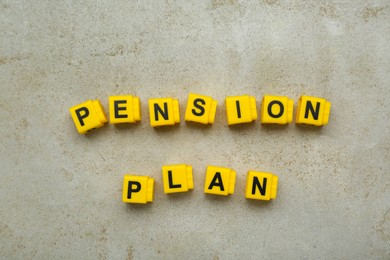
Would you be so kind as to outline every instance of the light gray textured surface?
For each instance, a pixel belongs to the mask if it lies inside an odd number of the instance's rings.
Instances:
[[[0,179],[0,258],[5,259],[241,259],[389,259],[390,251],[390,133],[390,1],[286,1],[278,0],[256,1],[219,0],[207,1],[37,1],[11,1],[0,1],[1,174]],[[333,102],[329,125],[322,128],[299,127],[294,125],[262,127],[259,122],[230,128],[226,125],[224,96],[247,94],[255,96],[259,105],[263,94],[288,95],[296,101],[301,94],[323,97]],[[100,99],[107,110],[108,95],[133,94],[141,97],[143,117],[141,124],[133,126],[106,126],[86,136],[77,133],[67,109],[88,99]],[[269,171],[279,175],[278,199],[268,203],[246,200],[243,196],[246,172],[250,169]],[[147,98],[166,96],[179,97],[182,122],[180,126],[154,130],[148,124]],[[146,206],[131,206],[121,202],[122,178],[125,173],[149,175],[156,179],[154,203]],[[189,91],[212,96],[219,102],[215,125],[202,127],[183,122],[186,101]],[[230,167],[237,171],[236,193],[228,198],[207,196],[202,192],[205,170],[208,164]],[[161,165],[187,162],[193,166],[195,189],[187,194],[165,195],[162,188]]]

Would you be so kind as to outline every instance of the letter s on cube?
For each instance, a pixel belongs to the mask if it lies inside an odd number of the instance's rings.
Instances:
[[[189,121],[204,124],[214,123],[217,105],[217,101],[208,96],[205,96],[197,94],[190,93],[188,99],[185,116],[185,121]]]
[[[78,132],[81,134],[87,133],[90,129],[98,128],[102,126],[108,121],[103,108],[99,100],[88,100],[88,101],[72,107],[69,110],[71,114],[73,120]]]
[[[154,185],[154,179],[150,177],[146,176],[124,175],[124,179],[123,188],[122,198],[123,202],[128,203],[134,203],[145,204],[153,201]]]

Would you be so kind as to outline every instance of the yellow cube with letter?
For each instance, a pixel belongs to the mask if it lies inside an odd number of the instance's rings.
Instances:
[[[189,121],[204,124],[214,123],[217,105],[217,101],[208,96],[205,96],[197,94],[190,93],[188,99],[185,116],[185,121]]]
[[[69,110],[77,130],[81,134],[85,134],[90,130],[96,128],[100,128],[108,121],[103,108],[99,100],[88,100],[88,101],[72,107]]]
[[[109,96],[109,108],[110,122],[111,124],[124,123],[134,123],[141,120],[140,98],[130,95],[124,95],[120,96]]]
[[[124,175],[123,191],[122,196],[122,201],[126,203],[132,203],[145,204],[153,201],[154,183],[154,179],[150,177],[146,176]]]
[[[178,99],[170,98],[154,98],[149,100],[150,126],[155,127],[169,125],[173,125],[180,122],[180,118],[179,107]]]
[[[268,201],[276,198],[278,183],[278,176],[271,174],[272,173],[260,172],[250,170],[247,174],[246,188],[245,191],[245,197],[249,199],[264,200]]]
[[[226,110],[228,125],[231,125],[251,122],[257,119],[257,114],[256,101],[254,97],[247,95],[241,96],[234,96],[226,97]]]
[[[288,97],[282,96],[276,96],[266,95],[263,97],[260,116],[260,120],[262,124],[286,124],[292,122],[294,101]]]
[[[330,112],[331,103],[326,100],[322,98],[307,96],[302,96],[299,98],[296,117],[296,124],[306,124],[318,126],[322,126],[328,124]]]
[[[168,165],[162,167],[163,183],[165,193],[169,193],[186,192],[194,187],[192,170],[192,166],[183,164],[179,164],[177,165]]]
[[[205,184],[204,188],[204,192],[208,194],[224,195],[226,196],[230,194],[234,194],[235,185],[236,179],[236,172],[228,168],[222,167],[212,166],[208,166],[206,172]]]

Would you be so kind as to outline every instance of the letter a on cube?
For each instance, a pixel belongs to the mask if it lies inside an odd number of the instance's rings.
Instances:
[[[169,193],[186,192],[191,189],[193,189],[194,184],[193,181],[192,166],[183,164],[177,165],[171,165],[163,166],[162,169],[164,188],[164,193]]]
[[[126,175],[124,176],[123,191],[122,198],[123,202],[128,203],[134,203],[145,204],[153,201],[154,183],[154,179],[150,177],[146,176]]]
[[[322,98],[307,96],[301,96],[298,102],[298,105],[296,117],[296,124],[306,124],[318,126],[322,126],[328,124],[330,112],[331,103]]]
[[[126,95],[122,96],[109,96],[109,106],[110,122],[111,124],[124,123],[134,123],[141,120],[140,100],[137,96]]]
[[[217,105],[217,101],[208,96],[206,96],[190,93],[188,99],[186,111],[185,116],[185,121],[198,122],[196,123],[206,124],[213,123],[215,118],[216,111]]]
[[[265,95],[262,101],[261,112],[261,116],[260,120],[262,124],[286,124],[292,122],[293,114],[293,109],[294,101],[284,96],[277,96]]]
[[[236,177],[236,172],[228,168],[212,166],[207,167],[205,183],[204,192],[208,194],[224,195],[226,196],[230,194],[234,194],[235,185]]]
[[[245,193],[245,197],[249,199],[264,200],[268,201],[276,198],[278,183],[278,176],[269,173],[253,171],[248,171],[247,176],[246,186]]]
[[[155,98],[153,99],[149,99],[150,126],[155,127],[169,125],[173,125],[176,123],[180,123],[180,119],[179,106],[178,99],[170,98]]]
[[[256,101],[254,97],[246,95],[241,96],[234,96],[226,97],[226,110],[228,125],[231,125],[251,122],[257,119],[257,114]]]
[[[77,130],[81,134],[85,134],[90,130],[96,128],[100,128],[108,121],[103,108],[99,100],[89,100],[81,104],[71,107],[69,110]]]

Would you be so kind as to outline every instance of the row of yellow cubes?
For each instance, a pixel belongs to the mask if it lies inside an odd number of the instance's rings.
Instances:
[[[78,132],[81,134],[87,133],[89,130],[103,126],[108,121],[101,103],[97,100],[88,100],[88,101],[70,108],[70,112]],[[298,103],[296,117],[296,123],[307,124],[318,126],[327,125],[329,118],[331,104],[323,98],[307,96],[300,96]],[[293,113],[294,101],[286,96],[275,96],[267,95],[263,97],[260,115],[260,121],[264,124],[284,124],[291,123],[293,118]],[[109,96],[109,112],[111,124],[124,123],[134,123],[141,120],[141,106],[139,97],[129,95],[124,96]],[[247,123],[254,121],[258,117],[255,97],[247,95],[241,96],[232,96],[226,97],[226,112],[228,125]],[[151,98],[149,102],[150,126],[155,127],[173,125],[180,122],[179,101],[175,98]],[[208,96],[190,93],[188,97],[187,105],[185,115],[185,121],[189,121],[204,124],[211,124],[214,122],[217,106],[217,101]]]
[[[276,198],[278,182],[278,176],[269,173],[250,170],[247,174],[245,197],[249,199],[264,200],[268,201]],[[182,192],[186,192],[194,188],[194,184],[193,179],[192,166],[183,164],[177,165],[162,166],[162,175],[164,191],[166,194]],[[207,166],[204,188],[204,192],[208,194],[222,195],[226,196],[230,194],[234,194],[236,179],[236,172],[229,168],[213,166]],[[126,203],[145,203],[153,201],[154,187],[154,179],[147,176],[129,175],[125,175],[124,178],[122,200]]]

